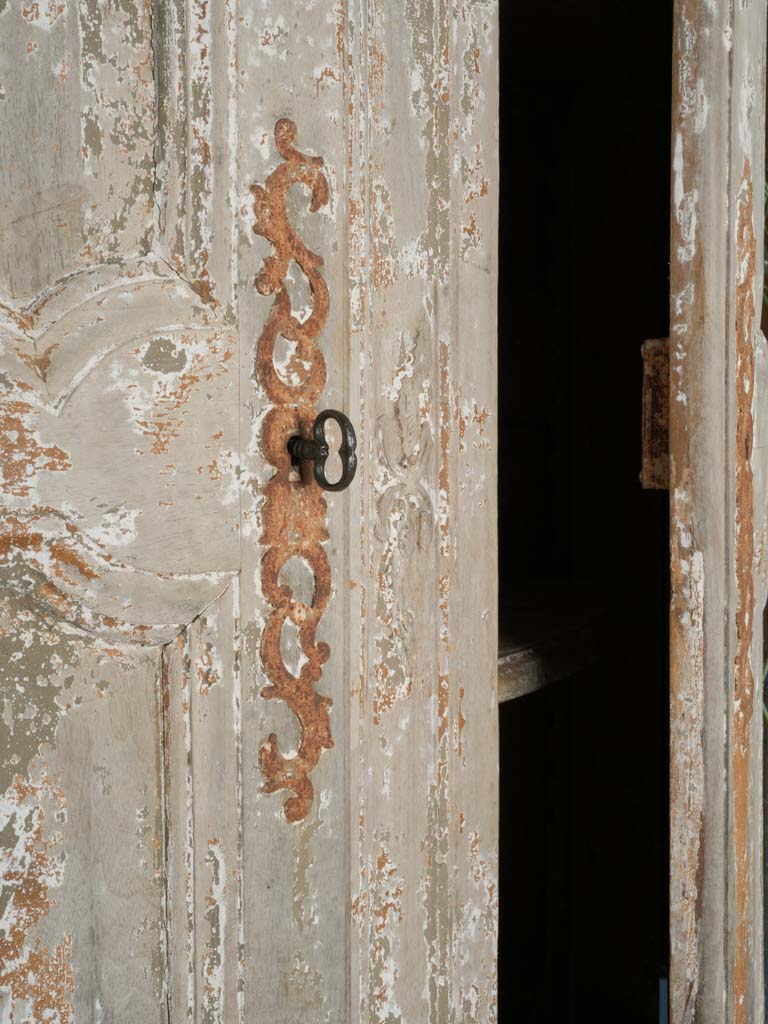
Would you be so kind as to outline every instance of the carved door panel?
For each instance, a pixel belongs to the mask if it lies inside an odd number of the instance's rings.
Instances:
[[[768,591],[766,557],[768,488],[768,364],[760,324],[763,295],[763,220],[765,121],[765,0],[730,5],[681,0],[676,4],[673,111],[673,193],[671,267],[670,461],[672,602],[671,617],[671,1021],[704,1024],[764,1021],[763,932],[762,713],[764,660],[763,617]]]
[[[493,3],[419,5],[171,0],[0,1],[0,759],[1,763],[0,1017],[10,1022],[137,1022],[492,1021],[495,1017],[496,852],[495,273],[496,8]],[[286,449],[325,406],[345,410],[358,430],[359,469],[350,491],[326,495]]]

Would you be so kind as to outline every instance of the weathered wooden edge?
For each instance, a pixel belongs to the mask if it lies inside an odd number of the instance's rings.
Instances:
[[[754,239],[762,230],[762,148],[762,92],[765,2],[758,0],[738,11],[697,0],[678,0],[675,7],[673,97],[673,200],[671,229],[670,476],[672,606],[671,611],[670,717],[671,741],[670,1018],[673,1024],[733,1021],[752,1024],[763,1020],[759,868],[743,854],[759,859],[762,845],[757,843],[760,751],[752,739],[758,727],[754,696],[759,623],[755,629],[752,454],[753,358],[761,256]],[[750,171],[749,153],[760,155]]]

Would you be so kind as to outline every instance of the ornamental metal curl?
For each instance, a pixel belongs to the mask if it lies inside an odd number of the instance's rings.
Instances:
[[[275,298],[257,345],[256,374],[270,404],[261,429],[262,451],[275,472],[264,488],[261,541],[265,549],[262,565],[262,589],[271,608],[261,640],[261,659],[269,682],[260,693],[265,699],[282,699],[294,713],[302,730],[298,752],[290,758],[280,752],[277,735],[271,734],[260,747],[259,760],[266,793],[285,789],[294,793],[284,803],[284,813],[289,822],[304,820],[314,800],[310,776],[323,751],[333,746],[329,709],[333,701],[315,690],[330,652],[329,644],[316,642],[316,629],[331,596],[331,568],[323,543],[328,539],[326,501],[321,490],[295,479],[287,444],[292,435],[305,434],[318,415],[314,405],[326,382],[326,364],[316,341],[327,320],[330,296],[320,269],[324,260],[306,247],[288,220],[286,204],[289,189],[299,183],[310,191],[310,212],[315,212],[329,201],[329,188],[320,157],[307,156],[295,149],[296,125],[286,117],[275,124],[275,141],[283,162],[269,176],[264,186],[252,185],[255,232],[270,241],[275,252],[266,258],[254,284],[259,292]],[[303,560],[314,577],[314,597],[310,605],[296,599],[291,589],[278,580],[282,569],[294,556]],[[285,277],[293,260],[308,279],[312,300],[311,314],[301,322],[293,314]],[[288,619],[297,627],[299,644],[305,659],[297,677],[288,670],[281,653],[282,628]],[[292,366],[301,366],[300,379],[282,377],[275,364],[275,346],[280,335],[296,347]]]

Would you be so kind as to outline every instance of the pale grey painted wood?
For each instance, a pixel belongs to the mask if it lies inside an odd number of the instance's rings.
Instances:
[[[3,1011],[29,1019],[195,1022],[490,1021],[495,1017],[496,841],[495,370],[496,6],[385,9],[381,4],[159,3],[26,5],[14,0],[0,9],[0,428],[2,623],[5,798],[0,835],[6,887],[0,908],[14,941],[0,971]],[[254,236],[252,183],[263,184],[283,159],[275,148],[275,123],[285,116],[297,122],[299,150],[324,157],[330,202],[312,213],[300,187],[289,196],[288,212],[299,238],[322,259],[330,311],[319,338],[329,378],[317,405],[349,410],[361,437],[361,468],[352,490],[327,501],[331,596],[314,639],[331,647],[315,690],[330,697],[333,744],[310,774],[315,796],[304,820],[286,821],[285,792],[265,793],[259,754],[270,731],[288,753],[302,740],[296,719],[283,702],[261,696],[269,678],[260,649],[269,610],[263,580],[264,487],[273,474],[261,446],[266,397],[253,357],[272,303],[252,286],[271,244]],[[285,282],[295,313],[312,306],[311,290],[294,264]],[[294,563],[280,577],[311,608],[314,582]],[[280,655],[293,673],[302,667],[296,629],[284,628]]]
[[[239,590],[237,577],[222,596],[188,627],[191,686],[192,771],[194,791],[194,832],[196,920],[196,973],[201,983],[196,1018],[207,1024],[224,1024],[241,1020],[243,963],[241,867],[242,859],[240,805],[241,788],[239,638]]]
[[[352,691],[351,779],[353,808],[352,882],[355,934],[352,964],[352,1008],[365,1021],[489,1021],[495,1018],[497,813],[495,336],[496,236],[496,5],[359,5],[351,12],[347,30],[352,150],[351,157],[352,365],[361,367],[351,404],[363,432],[362,461],[367,468],[352,517],[353,648],[360,675]]]
[[[166,814],[165,859],[167,886],[167,966],[169,981],[169,1016],[171,1021],[189,1020],[221,1024],[240,1019],[243,979],[240,790],[241,784],[238,643],[239,590],[235,579],[223,595],[190,624],[164,651],[163,706],[166,764],[163,778]]]
[[[195,916],[194,786],[192,760],[192,683],[186,634],[181,634],[163,650],[163,724],[165,837],[164,843],[166,902],[165,908],[168,1021],[194,1021],[197,1001],[197,923]]]
[[[61,278],[88,268],[95,262],[148,251],[152,221],[151,195],[153,163],[153,88],[151,54],[151,12],[149,6],[136,0],[117,6],[96,3],[28,3],[12,0],[0,12],[2,107],[3,132],[0,147],[0,292],[13,302],[27,302]]]
[[[670,1010],[672,1022],[761,1022],[764,1018],[762,963],[761,685],[762,669],[762,615],[766,592],[760,541],[765,513],[764,396],[754,385],[764,379],[762,344],[758,335],[762,295],[765,3],[761,0],[730,6],[679,0],[675,14],[671,292],[671,404],[670,413],[672,546],[671,683],[671,953]]]
[[[174,862],[171,809],[197,808],[198,833],[188,836],[195,886],[183,928],[199,942],[191,968],[200,994],[191,1019],[230,1020],[238,999],[238,751],[235,703],[237,649],[234,600],[240,566],[237,379],[240,350],[233,319],[233,9],[228,4],[173,6],[184,26],[171,32],[163,4],[11,4],[0,8],[0,439],[2,635],[3,785],[2,839],[4,940],[0,986],[4,1014],[15,1020],[167,1021],[181,1001],[170,908],[186,875]],[[177,704],[162,708],[162,693],[180,689],[177,677],[162,679],[163,645],[186,644],[191,672],[216,671],[222,678],[210,701],[186,711],[199,743],[188,753],[195,789],[188,804],[172,770],[178,757]],[[159,70],[176,61],[189,79],[173,92],[190,98],[173,134],[162,129],[171,96]],[[169,173],[182,201],[164,199]],[[188,689],[195,703],[200,699],[200,676]]]
[[[55,895],[55,906],[38,934],[42,942],[49,933],[53,944],[61,931],[71,935],[75,984],[72,994],[74,1019],[83,1021],[118,1020],[133,1024],[167,1021],[163,996],[165,977],[163,906],[161,743],[157,685],[159,649],[125,649],[90,657],[78,672],[81,681],[90,678],[92,691],[75,712],[63,718],[45,762],[52,777],[58,780],[66,800],[66,820],[56,824],[66,858],[61,889]]]

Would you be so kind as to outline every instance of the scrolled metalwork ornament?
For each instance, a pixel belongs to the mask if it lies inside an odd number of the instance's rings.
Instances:
[[[268,240],[273,247],[254,283],[259,293],[275,297],[257,345],[256,374],[271,406],[261,428],[261,448],[274,473],[264,487],[261,541],[265,549],[262,565],[262,588],[270,608],[261,641],[261,660],[269,682],[261,691],[263,698],[284,700],[299,722],[302,737],[296,755],[285,757],[274,732],[262,744],[258,758],[266,792],[287,790],[293,794],[284,803],[284,814],[291,823],[305,819],[312,805],[314,793],[310,776],[324,750],[333,747],[330,716],[331,699],[315,690],[331,651],[328,644],[316,641],[317,628],[331,595],[331,568],[323,543],[328,539],[326,501],[320,488],[305,485],[293,470],[288,444],[291,437],[308,435],[318,416],[314,404],[326,383],[326,362],[316,342],[329,316],[329,291],[320,271],[324,260],[306,247],[289,221],[286,208],[287,192],[297,184],[310,191],[310,211],[315,212],[329,202],[329,188],[321,157],[305,155],[295,148],[296,126],[290,119],[280,119],[275,126],[275,141],[283,162],[270,174],[263,186],[253,184],[254,231]],[[296,599],[291,588],[280,582],[281,569],[295,556],[303,560],[314,577],[314,596],[310,605]],[[303,321],[294,316],[285,277],[293,260],[308,280],[313,308]],[[281,637],[286,620],[295,624],[304,661],[297,675],[288,670],[281,652]],[[280,336],[295,345],[296,364],[304,368],[300,380],[285,380],[275,365],[275,347]]]

